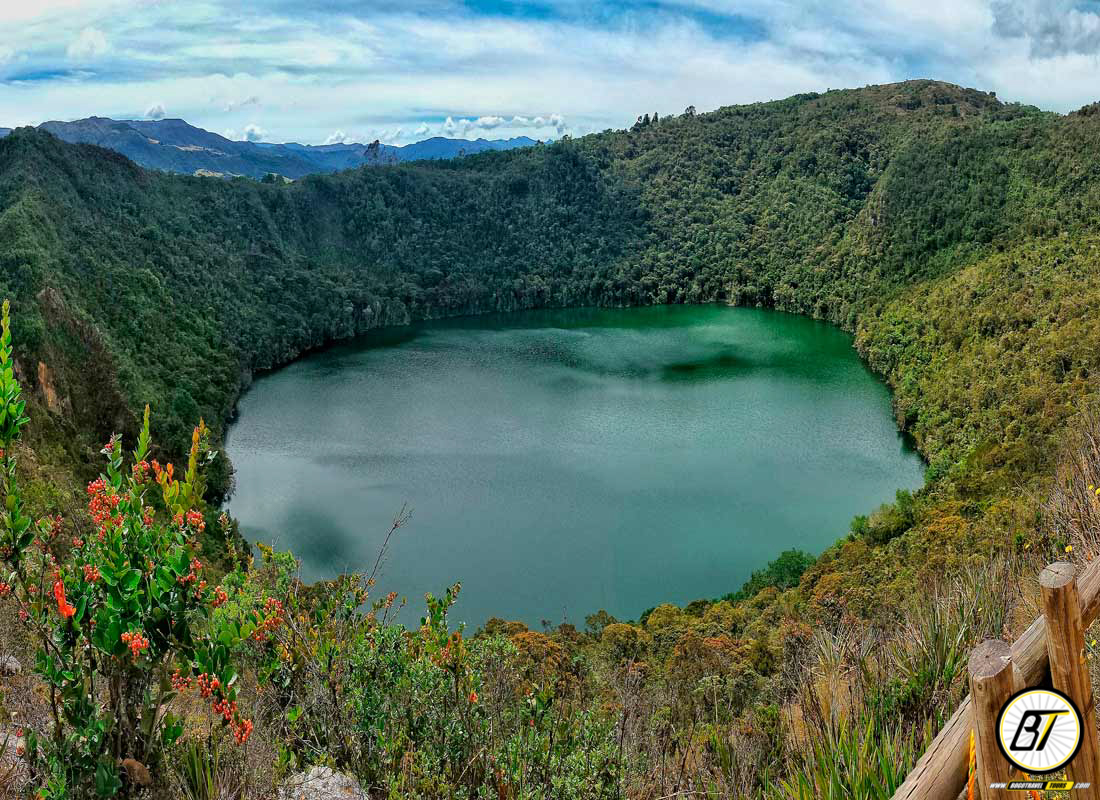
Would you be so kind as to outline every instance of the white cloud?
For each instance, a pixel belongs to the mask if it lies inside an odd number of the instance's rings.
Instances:
[[[79,34],[68,46],[67,53],[70,59],[79,60],[85,60],[97,58],[105,54],[111,48],[106,36],[99,28],[85,27]]]
[[[225,138],[234,141],[261,142],[267,137],[267,131],[254,124],[248,124],[241,132],[233,128],[224,129],[221,135]]]
[[[240,101],[230,100],[223,105],[223,110],[226,112],[233,112],[249,106],[258,105],[260,101],[258,96],[255,95],[251,95]]]
[[[569,129],[562,114],[555,113],[544,116],[529,117],[521,115],[513,115],[510,119],[499,115],[485,115],[474,118],[455,118],[449,115],[441,125],[441,131],[449,137],[464,137],[483,134],[502,128],[513,129],[525,129],[533,131],[549,128],[554,130],[560,135]],[[428,131],[427,125],[422,125],[416,130],[416,135],[422,135]]]
[[[459,137],[528,135],[538,138],[627,126],[641,113],[678,113],[690,104],[703,111],[730,104],[781,98],[799,92],[928,76],[997,92],[1000,97],[1063,111],[1095,100],[1100,28],[1098,8],[1075,0],[889,0],[672,0],[658,3],[628,2],[593,21],[574,0],[551,0],[546,16],[479,15],[453,0],[439,0],[431,15],[414,10],[418,4],[387,4],[357,18],[345,3],[340,13],[267,0],[248,5],[224,0],[185,4],[134,0],[0,0],[0,36],[13,52],[0,74],[7,81],[0,95],[0,120],[36,121],[111,113],[154,97],[175,115],[211,130],[231,129],[237,139],[248,122],[305,142],[320,142],[337,132],[377,130],[371,137],[424,137],[434,132]],[[742,19],[754,20],[752,36],[740,38],[735,33]],[[58,65],[67,49],[77,64]],[[698,21],[724,17],[730,24],[712,25]],[[109,54],[92,68],[84,61]],[[64,71],[57,79],[37,77]]]
[[[348,141],[348,138],[342,130],[337,130],[328,136],[323,143],[325,145],[338,144],[342,144]]]
[[[0,44],[0,66],[1,66],[13,60],[15,56],[15,52],[13,48],[6,46]]]
[[[163,103],[154,103],[145,111],[145,117],[152,120],[160,120],[165,118],[167,114]]]
[[[1100,14],[1086,7],[1080,7],[1070,0],[992,0],[993,28],[1000,36],[1024,38],[1028,42],[1030,53],[1038,59],[1076,54],[1096,55],[1100,49]]]
[[[400,127],[394,129],[376,130],[372,130],[366,138],[372,141],[377,140],[382,143],[391,144],[401,141],[405,135],[405,131]]]

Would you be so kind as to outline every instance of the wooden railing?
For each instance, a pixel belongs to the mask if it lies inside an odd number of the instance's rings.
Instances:
[[[1014,778],[1008,774],[1009,764],[998,750],[994,730],[999,709],[1013,692],[1052,680],[1053,686],[1072,698],[1083,716],[1084,736],[1081,749],[1068,770],[1071,780],[1093,782],[1090,789],[1072,792],[1075,800],[1100,799],[1100,763],[1094,706],[1084,650],[1084,632],[1100,614],[1100,559],[1094,559],[1078,576],[1070,563],[1053,563],[1040,576],[1044,611],[1011,646],[996,639],[981,643],[973,652],[969,663],[971,694],[964,699],[894,795],[892,800],[955,800],[964,792],[967,780],[970,736],[974,730],[977,741],[978,784],[981,799],[1020,797],[1022,793],[1002,791],[992,794],[989,784]]]

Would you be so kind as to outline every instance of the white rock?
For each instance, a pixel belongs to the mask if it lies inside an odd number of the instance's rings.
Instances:
[[[21,663],[14,657],[9,655],[0,657],[0,674],[7,675],[20,675],[22,671]]]
[[[355,780],[348,776],[337,772],[327,767],[316,766],[304,773],[297,773],[286,780],[279,792],[279,800],[369,800],[367,795]]]

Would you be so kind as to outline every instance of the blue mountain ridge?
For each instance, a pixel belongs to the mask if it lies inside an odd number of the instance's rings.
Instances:
[[[437,137],[403,146],[379,144],[344,143],[321,145],[235,141],[191,125],[181,119],[144,120],[115,120],[103,117],[91,117],[70,122],[50,121],[37,126],[68,142],[93,144],[119,152],[141,166],[186,174],[260,178],[272,172],[294,180],[309,174],[332,172],[363,166],[431,159],[449,159],[488,150],[504,150],[535,145],[536,141],[528,137],[494,140],[468,140]],[[0,137],[10,133],[11,128],[0,128]]]

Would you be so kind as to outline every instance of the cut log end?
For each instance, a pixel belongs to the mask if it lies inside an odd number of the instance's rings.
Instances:
[[[1066,562],[1056,562],[1046,567],[1041,573],[1039,578],[1040,586],[1044,589],[1058,589],[1063,587],[1073,581],[1077,570],[1073,564]]]
[[[981,643],[972,651],[969,661],[968,667],[971,678],[982,680],[993,677],[1012,667],[1011,646],[1004,641],[991,639]]]

